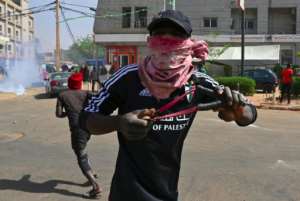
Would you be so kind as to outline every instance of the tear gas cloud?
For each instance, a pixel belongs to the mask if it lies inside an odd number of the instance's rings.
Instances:
[[[21,95],[25,93],[25,89],[34,85],[34,84],[41,83],[41,76],[38,63],[36,58],[35,49],[35,44],[27,44],[22,46],[23,54],[22,59],[16,59],[4,62],[4,66],[2,66],[6,72],[4,79],[0,80],[0,92],[7,92],[16,93],[17,95]]]

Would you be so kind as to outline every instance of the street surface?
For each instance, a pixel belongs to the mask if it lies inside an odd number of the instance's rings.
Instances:
[[[199,112],[190,133],[185,142],[183,153],[179,189],[180,201],[300,201],[300,112],[259,110],[259,118],[255,124],[246,128],[241,128],[233,123],[225,123],[218,119],[216,113],[210,112]],[[87,200],[81,196],[91,188],[82,186],[85,180],[80,171],[71,148],[67,119],[56,119],[54,113],[56,99],[47,99],[42,95],[38,94],[34,96],[30,95],[13,98],[0,98],[0,201],[64,201]],[[113,173],[118,148],[116,135],[114,133],[109,135],[93,137],[89,144],[89,152],[92,165],[100,177],[99,181],[104,189],[104,194],[100,200],[107,200],[111,178]]]

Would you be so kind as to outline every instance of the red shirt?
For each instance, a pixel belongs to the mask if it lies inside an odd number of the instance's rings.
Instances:
[[[286,68],[284,69],[283,70],[281,74],[282,82],[284,84],[291,84],[293,80],[292,79],[293,72],[292,68]]]

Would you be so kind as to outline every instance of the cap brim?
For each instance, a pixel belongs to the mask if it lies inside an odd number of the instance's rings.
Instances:
[[[175,26],[181,30],[186,34],[189,36],[191,34],[187,32],[184,25],[180,22],[175,19],[165,18],[159,18],[154,20],[148,25],[148,29],[150,33],[154,30],[159,27],[161,27],[160,24],[163,24],[167,22],[170,23]]]

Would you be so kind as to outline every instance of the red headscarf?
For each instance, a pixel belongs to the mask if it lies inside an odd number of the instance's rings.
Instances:
[[[74,90],[81,90],[82,87],[83,77],[81,73],[75,73],[71,75],[68,79],[68,85],[69,89]]]
[[[168,36],[153,36],[149,38],[148,45],[149,50],[150,48],[150,55],[147,57],[145,59],[139,68],[139,75],[141,79],[144,86],[149,90],[152,95],[158,99],[164,99],[169,97],[172,92],[178,88],[182,87],[188,80],[191,76],[193,72],[194,68],[192,64],[192,57],[195,57],[201,60],[206,60],[208,53],[208,49],[207,44],[203,41],[195,41],[190,39],[184,39],[176,37]]]

